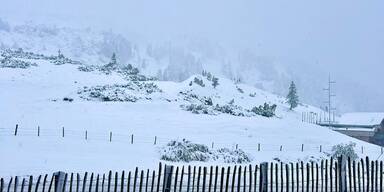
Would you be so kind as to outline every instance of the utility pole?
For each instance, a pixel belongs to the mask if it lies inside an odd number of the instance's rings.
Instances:
[[[332,93],[331,85],[336,83],[336,82],[331,80],[331,76],[329,73],[328,84],[328,88],[322,90],[327,91],[328,96],[328,100],[326,102],[328,106],[328,124],[330,128],[331,124],[331,117],[332,111],[336,110],[336,108],[332,108],[331,98],[336,96],[336,95]]]

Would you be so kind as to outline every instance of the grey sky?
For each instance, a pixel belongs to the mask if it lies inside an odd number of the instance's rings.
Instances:
[[[1,0],[0,7],[0,17],[13,22],[19,22],[27,20],[43,23],[58,23],[73,26],[89,26],[94,28],[109,29],[130,36],[142,35],[140,37],[153,39],[166,38],[182,34],[207,38],[230,46],[242,48],[246,47],[256,51],[261,55],[275,56],[307,61],[320,68],[333,68],[332,72],[341,85],[346,85],[353,88],[353,83],[358,83],[369,90],[378,90],[379,96],[384,96],[383,76],[384,72],[384,1],[380,0],[259,0],[160,0],[139,0],[135,1],[119,0],[8,0]],[[379,100],[376,95],[372,95],[374,100]]]

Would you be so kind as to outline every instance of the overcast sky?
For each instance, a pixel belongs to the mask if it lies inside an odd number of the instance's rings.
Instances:
[[[230,46],[243,48],[247,47],[257,51],[261,55],[284,57],[315,62],[323,68],[332,68],[332,72],[341,84],[348,84],[348,79],[358,82],[369,90],[376,89],[384,95],[384,0],[231,0],[139,0],[135,1],[119,0],[0,0],[0,17],[11,22],[19,22],[30,20],[39,23],[63,24],[73,26],[88,26],[101,29],[111,29],[129,36],[134,36],[138,34],[142,37],[152,39],[162,39],[171,37],[175,35],[187,35],[207,38]]]

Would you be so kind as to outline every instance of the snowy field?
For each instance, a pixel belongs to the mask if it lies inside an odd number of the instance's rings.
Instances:
[[[356,151],[361,157],[368,155],[373,159],[380,158],[380,147],[348,137],[323,127],[301,122],[301,112],[319,112],[318,108],[302,105],[290,112],[283,98],[242,84],[236,85],[229,80],[219,77],[219,84],[215,90],[208,82],[206,88],[196,85],[188,86],[193,77],[181,83],[169,82],[154,82],[163,92],[150,94],[151,99],[141,99],[135,102],[105,102],[81,99],[77,92],[84,86],[92,86],[118,83],[123,84],[128,82],[118,74],[107,75],[97,72],[83,72],[78,70],[75,64],[55,65],[45,61],[37,61],[38,66],[25,69],[0,68],[0,154],[0,176],[21,175],[48,173],[55,171],[80,172],[86,171],[101,172],[132,169],[137,166],[143,168],[156,168],[160,159],[160,148],[170,141],[186,139],[209,146],[214,148],[225,147],[233,149],[236,145],[250,155],[253,163],[272,160],[277,158],[283,161],[291,161],[315,159],[326,156],[319,150],[320,144],[324,152],[329,152],[334,144],[354,142],[357,144]],[[192,113],[181,109],[180,105],[190,103],[179,92],[192,92],[199,96],[211,96],[215,103],[227,103],[233,98],[237,104],[245,108],[260,105],[265,102],[277,104],[276,117],[268,118],[260,116],[241,117],[225,114],[212,115]],[[19,124],[18,135],[14,136],[15,124]],[[73,98],[73,102],[63,101],[64,97]],[[221,164],[224,162],[206,162],[205,164]],[[40,137],[37,136],[37,126],[40,126]],[[62,127],[65,127],[65,138],[62,137]],[[109,132],[113,133],[111,143],[109,139]],[[131,134],[134,134],[134,141],[131,145]],[[236,86],[241,88],[244,93],[239,92]],[[85,131],[87,131],[87,140],[85,140]],[[158,140],[154,146],[154,137]],[[300,150],[304,143],[304,151]],[[201,164],[199,161],[191,164]],[[258,143],[261,148],[258,152]],[[251,97],[251,93],[257,93]]]

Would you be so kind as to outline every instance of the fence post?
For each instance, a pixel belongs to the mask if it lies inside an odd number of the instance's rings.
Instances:
[[[14,134],[16,137],[18,129],[18,124],[17,123],[15,129]]]
[[[0,192],[3,192],[4,185],[4,181],[2,177],[0,180]]]
[[[134,135],[132,133],[131,138],[131,144],[133,144],[133,139]]]
[[[337,185],[339,185],[339,192],[347,192],[347,188],[346,171],[346,158],[344,156],[340,156],[339,158],[338,156],[339,176],[339,182],[341,182]]]
[[[154,145],[156,145],[157,141],[157,136],[155,136],[154,141]]]
[[[259,184],[260,192],[267,192],[268,184],[268,163],[266,162],[264,162],[260,164],[260,177],[259,181],[260,185]]]
[[[63,139],[65,135],[65,130],[63,126],[62,128],[62,135]]]
[[[173,166],[165,165],[164,175],[165,179],[164,177],[164,183],[163,192],[170,192],[171,185],[172,181],[172,178]]]
[[[110,132],[109,139],[110,142],[112,142],[112,132]]]
[[[39,138],[40,134],[40,126],[38,126],[38,133],[37,135]]]
[[[54,175],[54,192],[61,192],[63,191],[64,181],[65,173],[61,171],[57,172],[55,172]]]

